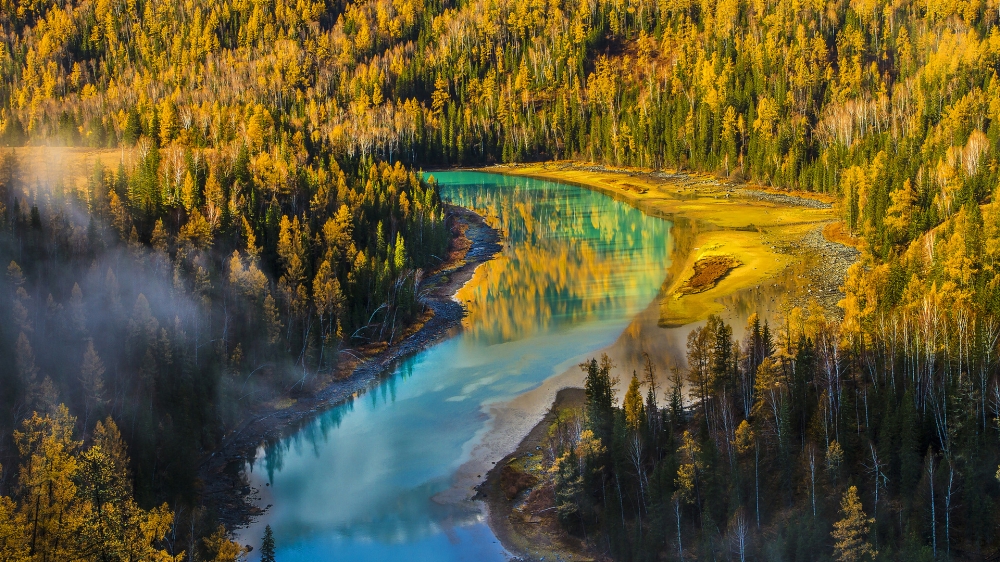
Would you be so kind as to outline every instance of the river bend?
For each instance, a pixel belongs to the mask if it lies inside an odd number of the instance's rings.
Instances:
[[[505,559],[505,552],[486,524],[482,506],[446,493],[456,485],[455,473],[491,426],[489,408],[534,388],[613,342],[633,318],[655,298],[669,266],[670,222],[645,215],[629,205],[588,189],[546,181],[477,172],[435,172],[444,200],[478,211],[503,235],[504,247],[494,260],[480,266],[472,280],[455,296],[469,311],[458,333],[402,362],[376,386],[354,400],[328,410],[289,437],[259,449],[255,461],[247,466],[251,485],[261,490],[262,503],[272,505],[266,514],[240,535],[242,542],[258,545],[264,524],[270,524],[275,534],[278,560],[283,562],[353,560],[464,560],[482,562]]]

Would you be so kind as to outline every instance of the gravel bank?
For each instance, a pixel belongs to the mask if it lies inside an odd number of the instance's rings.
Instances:
[[[829,314],[842,318],[844,312],[836,305],[846,296],[842,290],[848,268],[860,258],[860,252],[855,248],[827,240],[822,234],[822,226],[810,231],[800,240],[776,246],[781,252],[803,257],[805,268],[804,278],[805,288],[790,301],[793,306],[804,306],[812,299],[816,299]]]
[[[736,190],[737,193],[746,197],[753,199],[771,202],[782,205],[808,207],[806,208],[827,209],[833,207],[829,204],[818,200],[805,197],[777,193],[773,193],[757,190],[741,188]]]

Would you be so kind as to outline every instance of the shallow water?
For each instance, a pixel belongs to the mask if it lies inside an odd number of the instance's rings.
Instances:
[[[445,200],[479,211],[504,234],[504,248],[497,258],[479,267],[472,281],[455,296],[470,309],[460,333],[404,361],[378,385],[350,403],[329,410],[286,439],[258,450],[256,461],[247,467],[252,485],[262,491],[262,503],[272,505],[265,516],[241,534],[240,541],[258,545],[264,524],[272,525],[281,562],[304,560],[505,560],[504,550],[487,526],[481,505],[464,499],[470,490],[454,495],[456,473],[489,425],[488,406],[532,389],[614,341],[633,318],[655,298],[669,264],[669,222],[647,216],[624,203],[586,189],[544,181],[475,172],[435,173]]]

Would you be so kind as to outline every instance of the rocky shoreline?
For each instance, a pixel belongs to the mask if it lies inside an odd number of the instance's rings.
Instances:
[[[843,286],[846,279],[848,270],[860,257],[861,253],[858,249],[827,239],[823,233],[823,228],[816,228],[811,230],[799,240],[786,242],[777,244],[777,248],[786,254],[796,256],[803,261],[807,288],[790,298],[789,303],[794,306],[805,307],[813,300],[817,301],[829,315],[842,320],[843,312],[837,304],[845,297]]]
[[[481,216],[470,210],[455,206],[448,206],[448,219],[450,227],[455,236],[449,261],[423,282],[425,289],[420,299],[433,315],[415,333],[358,364],[348,376],[334,381],[308,396],[300,396],[292,407],[257,413],[225,437],[222,445],[204,459],[197,472],[203,485],[202,501],[229,530],[248,525],[251,517],[262,514],[263,510],[253,504],[253,491],[243,477],[242,470],[248,460],[253,458],[260,444],[277,440],[292,433],[319,414],[372,387],[400,360],[446,338],[460,324],[466,310],[452,298],[455,292],[470,279],[478,266],[493,257],[501,248],[499,233],[488,225]]]
[[[758,200],[767,201],[781,205],[796,206],[819,209],[828,209],[833,206],[829,203],[823,202],[812,198],[783,193],[775,193],[759,190],[742,188],[735,191],[749,198]]]

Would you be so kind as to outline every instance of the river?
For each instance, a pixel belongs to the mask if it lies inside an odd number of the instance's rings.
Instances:
[[[261,503],[270,506],[265,515],[238,536],[241,542],[257,545],[265,523],[273,528],[279,561],[388,560],[506,560],[506,553],[486,523],[483,506],[469,500],[470,482],[459,482],[455,474],[492,427],[490,409],[539,386],[545,380],[567,370],[617,339],[632,319],[655,298],[669,266],[670,223],[592,190],[552,182],[477,172],[435,172],[444,200],[478,211],[503,234],[504,247],[494,260],[481,265],[470,282],[455,296],[469,308],[461,329],[449,338],[405,360],[375,386],[352,401],[330,409],[287,438],[259,449],[255,461],[247,465],[250,484],[261,491]]]

